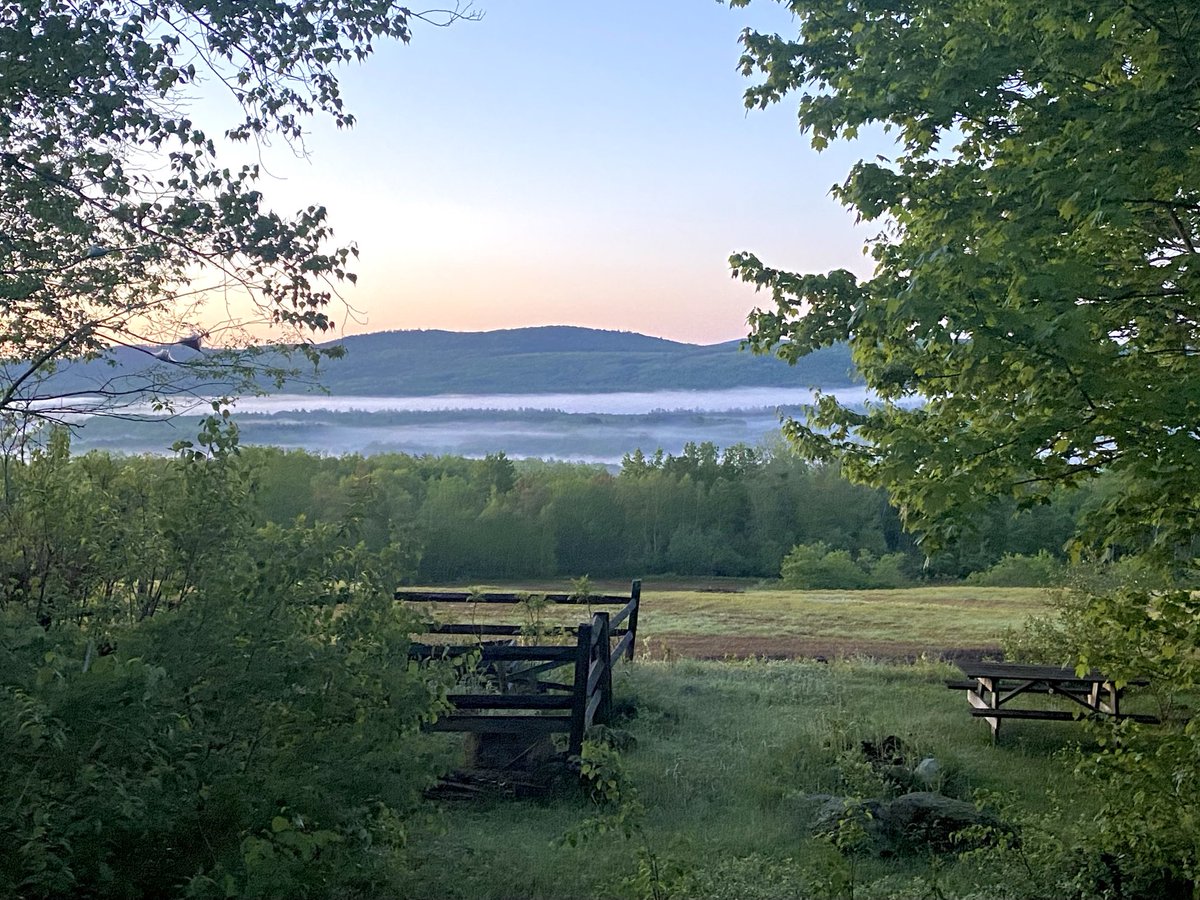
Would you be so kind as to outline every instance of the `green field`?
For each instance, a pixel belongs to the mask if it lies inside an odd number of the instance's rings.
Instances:
[[[729,657],[812,658],[870,657],[882,660],[996,653],[1006,630],[1019,627],[1031,616],[1046,611],[1050,592],[1037,588],[987,588],[964,585],[914,588],[901,590],[811,591],[748,589],[736,582],[718,583],[716,587],[697,589],[674,584],[648,582],[643,589],[638,651],[654,658],[672,657],[723,658]],[[447,620],[488,622],[501,621],[518,613],[467,604],[444,604],[430,613]],[[541,611],[540,622],[571,625],[582,618],[578,606]],[[595,590],[616,593],[628,592],[628,584],[605,582]],[[570,591],[570,584],[550,583],[535,585],[536,590]]]
[[[826,664],[796,661],[682,662],[638,662],[617,681],[617,697],[636,714],[618,725],[637,743],[621,755],[631,784],[646,806],[644,833],[628,840],[611,831],[575,848],[560,845],[562,836],[598,810],[585,799],[570,793],[540,802],[505,800],[446,803],[434,827],[412,840],[413,897],[510,898],[655,896],[638,877],[639,853],[652,852],[661,872],[660,896],[751,898],[851,896],[841,881],[853,865],[856,897],[1021,896],[1042,896],[1032,886],[1056,876],[1039,868],[1038,846],[1070,843],[1083,833],[1093,798],[1072,774],[1073,761],[1064,751],[1089,735],[1074,723],[1019,723],[994,748],[985,725],[970,718],[960,692],[947,690],[942,682],[953,670],[944,664],[890,665],[862,661]],[[953,855],[845,856],[806,831],[813,812],[804,795],[815,793],[873,796],[880,790],[857,753],[862,741],[878,742],[891,734],[902,739],[915,757],[937,757],[944,771],[937,788],[966,800],[992,794],[1011,800],[1023,822],[1035,827],[1038,839],[1023,851],[961,857]]]
[[[1046,610],[1047,592],[1041,589],[981,588],[967,586],[868,591],[801,591],[765,590],[734,594],[682,591],[645,591],[641,625],[643,641],[666,648],[677,646],[686,656],[864,656],[890,658],[940,654],[955,649],[986,650],[997,647],[1006,629],[1020,626],[1029,616]]]
[[[961,691],[948,691],[943,682],[957,671],[932,655],[945,648],[995,647],[1004,630],[1046,607],[1045,591],[954,588],[856,592],[750,591],[734,594],[649,587],[643,594],[640,647],[661,651],[619,671],[615,696],[628,715],[616,723],[619,735],[633,740],[621,754],[625,785],[645,804],[645,814],[631,838],[611,831],[571,848],[560,839],[599,808],[571,789],[540,802],[503,799],[446,802],[433,827],[414,836],[410,849],[416,870],[412,896],[478,898],[638,897],[787,898],[798,897],[1054,897],[1056,880],[1076,875],[1052,861],[1064,846],[1084,845],[1095,797],[1075,775],[1072,748],[1094,740],[1081,723],[1014,722],[994,746],[986,726],[970,716]],[[854,854],[808,834],[815,807],[805,795],[885,796],[889,789],[864,760],[861,744],[899,737],[911,760],[935,757],[942,769],[932,788],[968,801],[989,801],[1004,819],[1023,829],[1022,849],[976,853]],[[716,646],[776,648],[782,640],[809,640],[847,651],[822,663],[811,659],[691,659],[663,648]],[[872,660],[852,649],[867,645],[886,648],[892,660],[925,645],[931,654],[910,664]]]

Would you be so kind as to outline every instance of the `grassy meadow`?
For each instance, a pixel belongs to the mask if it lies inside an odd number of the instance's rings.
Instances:
[[[866,656],[892,658],[938,655],[956,650],[984,651],[995,648],[1006,629],[1020,626],[1029,616],[1046,609],[1047,591],[1034,588],[982,588],[959,586],[893,590],[829,591],[758,590],[732,594],[689,591],[644,591],[641,624],[643,643],[682,655],[715,658],[726,656]]]
[[[622,795],[645,805],[629,838],[618,829],[593,835],[578,846],[563,845],[563,836],[603,811],[585,797],[569,790],[549,800],[448,801],[429,829],[415,835],[409,847],[415,869],[412,896],[477,898],[640,897],[1034,897],[1064,873],[1041,868],[1040,850],[1079,840],[1094,799],[1075,776],[1072,748],[1093,738],[1077,723],[1010,723],[995,747],[984,723],[971,719],[961,693],[943,685],[957,670],[933,657],[939,649],[997,646],[1003,630],[1045,607],[1044,591],[958,588],[854,592],[749,591],[740,595],[650,588],[643,591],[642,632],[649,647],[694,646],[700,638],[738,642],[745,651],[786,634],[847,651],[869,640],[894,661],[920,644],[931,652],[914,662],[878,661],[849,651],[823,662],[807,659],[692,659],[684,653],[660,653],[622,668],[615,688],[624,715],[614,725],[624,747],[616,776]],[[1022,824],[1022,848],[961,854],[879,856],[850,852],[809,834],[814,793],[873,798],[888,791],[860,752],[864,741],[878,743],[891,735],[902,740],[912,758],[935,757],[941,768],[933,788],[972,802],[987,797],[1004,818]]]
[[[1005,630],[1019,627],[1031,616],[1047,610],[1049,591],[1041,588],[993,588],[964,585],[885,590],[844,590],[802,591],[759,587],[732,579],[700,583],[646,581],[643,586],[638,652],[653,658],[842,658],[865,657],[894,660],[996,653]],[[463,621],[494,622],[519,613],[483,605],[447,605],[427,608],[433,616]],[[573,624],[580,618],[579,607],[551,607],[537,611],[537,624]],[[592,586],[595,593],[628,593],[629,583],[605,582]],[[535,584],[534,590],[571,591],[569,583]],[[487,586],[482,589],[513,589],[515,585]]]

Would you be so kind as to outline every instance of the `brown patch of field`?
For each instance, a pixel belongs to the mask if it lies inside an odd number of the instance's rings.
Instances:
[[[781,636],[664,634],[647,640],[639,652],[646,651],[651,659],[678,657],[714,660],[759,658],[772,659],[819,659],[826,660],[861,657],[877,659],[883,661],[912,661],[922,657],[954,662],[1002,657],[1002,649],[996,646],[958,647],[931,646],[917,642],[863,639],[859,640]]]

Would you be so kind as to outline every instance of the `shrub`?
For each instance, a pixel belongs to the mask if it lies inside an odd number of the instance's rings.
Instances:
[[[864,589],[868,583],[867,573],[854,560],[847,550],[831,550],[823,541],[811,544],[800,544],[795,546],[784,559],[781,570],[781,577],[786,586],[799,589]]]
[[[251,487],[236,458],[236,435],[211,422],[204,453],[185,446],[172,464],[173,507],[148,520],[155,539],[139,544],[118,540],[129,572],[162,572],[163,560],[179,558],[162,605],[110,604],[111,594],[134,589],[123,582],[60,579],[53,603],[36,602],[28,591],[0,593],[0,750],[6,777],[0,780],[0,896],[29,897],[296,897],[399,892],[397,862],[406,823],[439,766],[417,732],[441,707],[450,672],[408,663],[409,634],[417,624],[391,597],[405,555],[391,548],[369,553],[354,524],[255,528],[243,509]],[[107,512],[88,505],[97,495],[79,491],[69,511],[84,525]],[[53,492],[29,492],[20,500],[33,523],[46,518],[35,504],[59,500]],[[72,474],[65,457],[53,460],[54,472]]]
[[[1093,820],[1096,847],[1104,852],[1129,897],[1195,896],[1200,887],[1200,847],[1196,839],[1200,805],[1200,719],[1179,708],[1181,698],[1194,698],[1200,690],[1200,597],[1190,590],[1146,589],[1136,585],[1099,593],[1065,589],[1054,599],[1051,615],[1034,618],[1025,632],[1010,635],[1005,651],[1036,662],[1062,663],[1068,660],[1085,668],[1094,667],[1120,681],[1141,677],[1151,680],[1147,691],[1156,699],[1161,726],[1140,726],[1128,720],[1095,725],[1099,751],[1080,757],[1079,773],[1097,784],[1102,803]],[[1093,572],[1087,580],[1098,581]]]
[[[914,581],[909,571],[911,559],[900,552],[883,555],[877,559],[872,559],[866,554],[859,555],[859,563],[866,568],[868,575],[868,588],[889,589],[911,586]]]
[[[1062,563],[1044,550],[1033,556],[1014,554],[1008,554],[988,568],[980,572],[971,573],[966,579],[967,583],[981,586],[998,587],[1043,587],[1061,585],[1066,577],[1066,570]]]
[[[796,545],[785,557],[781,569],[781,579],[787,587],[799,589],[851,589],[904,587],[912,582],[904,570],[906,559],[902,553],[887,554],[877,559],[864,550],[856,559],[845,549],[834,550],[822,541],[817,543]]]

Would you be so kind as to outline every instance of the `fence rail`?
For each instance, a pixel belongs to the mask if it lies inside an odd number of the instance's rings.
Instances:
[[[623,659],[634,659],[642,582],[634,580],[629,596],[601,595],[537,594],[548,603],[592,606],[621,604],[618,612],[594,612],[590,619],[577,625],[538,629],[537,637],[575,638],[572,644],[517,645],[509,641],[479,641],[468,644],[413,644],[409,655],[415,658],[458,658],[477,653],[477,662],[473,674],[496,688],[485,692],[455,692],[446,696],[453,709],[430,726],[430,730],[492,734],[530,734],[568,733],[570,754],[580,753],[585,732],[591,725],[605,723],[611,718],[614,667]],[[529,600],[529,593],[476,593],[461,591],[396,590],[398,602],[518,604]],[[523,626],[510,624],[438,623],[427,628],[429,634],[516,638],[527,633]],[[572,668],[569,684],[537,677],[567,667]]]

